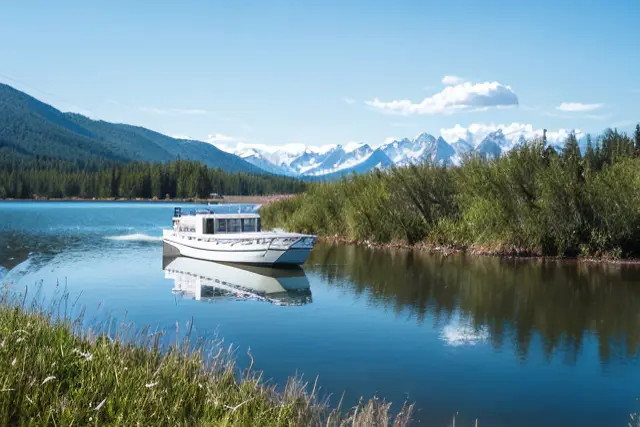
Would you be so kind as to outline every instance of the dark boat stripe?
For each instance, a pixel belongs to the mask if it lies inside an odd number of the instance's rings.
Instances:
[[[200,248],[189,245],[182,243],[169,240],[164,240],[169,244],[173,243],[187,247],[192,249],[199,250],[217,252],[238,252],[236,253],[243,252],[257,252],[276,251],[285,252],[292,251],[305,250],[309,250],[312,248],[301,248],[279,249],[272,248],[268,249],[261,249],[255,250],[257,249],[241,250],[230,250],[210,249]]]

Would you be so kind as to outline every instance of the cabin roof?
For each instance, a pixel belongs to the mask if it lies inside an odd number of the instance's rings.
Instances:
[[[211,213],[208,214],[207,213],[203,214],[197,214],[205,218],[226,219],[241,219],[260,218],[260,215],[256,213],[229,213],[225,214]]]
[[[190,217],[196,216],[206,218],[225,219],[260,218],[259,211],[258,211],[261,205],[253,204],[209,204],[206,208],[184,209],[178,211],[177,216]]]
[[[261,206],[260,204],[240,203],[222,203],[220,204],[210,204],[207,206],[207,210],[212,213],[218,214],[247,213],[257,213]]]

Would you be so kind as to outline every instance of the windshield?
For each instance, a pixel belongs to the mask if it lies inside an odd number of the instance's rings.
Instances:
[[[211,213],[220,214],[245,213],[258,213],[259,209],[262,206],[259,204],[222,204],[209,204],[208,208]]]

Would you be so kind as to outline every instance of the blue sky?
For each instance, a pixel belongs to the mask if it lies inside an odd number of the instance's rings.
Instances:
[[[595,133],[611,125],[628,131],[640,118],[640,1],[470,1],[227,1],[119,1],[3,1],[0,17],[0,79],[62,109],[84,113],[96,118],[145,126],[169,135],[182,135],[229,144],[239,140],[255,144],[278,145],[294,143],[317,145],[355,141],[379,144],[389,137],[412,136],[423,131],[453,137],[468,129],[491,129],[500,124],[555,130],[576,128]]]

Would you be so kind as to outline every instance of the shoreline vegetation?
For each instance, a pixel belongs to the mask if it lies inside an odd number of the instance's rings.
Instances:
[[[305,384],[300,377],[290,378],[282,389],[263,380],[261,372],[252,371],[253,357],[248,369],[241,371],[236,366],[232,349],[221,341],[199,342],[194,346],[189,343],[190,330],[165,349],[161,343],[162,333],[146,328],[134,333],[130,324],[116,324],[110,320],[96,329],[84,329],[82,315],[74,319],[64,314],[69,302],[67,296],[46,307],[36,304],[25,304],[26,296],[19,302],[5,290],[0,299],[0,424],[5,425],[103,425],[112,424],[135,425],[300,426],[392,426],[401,427],[409,425],[414,406],[405,403],[393,417],[390,403],[374,397],[346,410],[329,406],[328,398],[320,399],[318,384]]]
[[[444,256],[445,257],[463,254],[470,255],[476,257],[497,257],[506,259],[523,260],[533,260],[543,262],[546,260],[551,261],[572,261],[594,263],[602,263],[632,265],[636,265],[640,266],[640,257],[635,258],[613,258],[586,256],[555,256],[531,254],[524,252],[491,251],[476,247],[470,248],[465,247],[439,246],[423,242],[412,245],[401,241],[394,241],[386,243],[376,243],[368,240],[360,241],[338,236],[318,236],[318,241],[331,245],[337,244],[362,246],[373,249],[380,250],[391,250],[422,251]]]
[[[317,235],[326,240],[380,246],[424,249],[445,254],[459,252],[481,255],[539,258],[571,258],[594,261],[637,262],[640,258],[640,124],[633,137],[608,129],[599,141],[592,142],[589,136],[583,155],[574,134],[570,135],[563,149],[558,152],[543,139],[525,143],[497,158],[467,156],[461,166],[450,168],[427,163],[348,177],[336,182],[310,184],[304,193],[266,206],[262,209],[264,227],[275,227]]]

